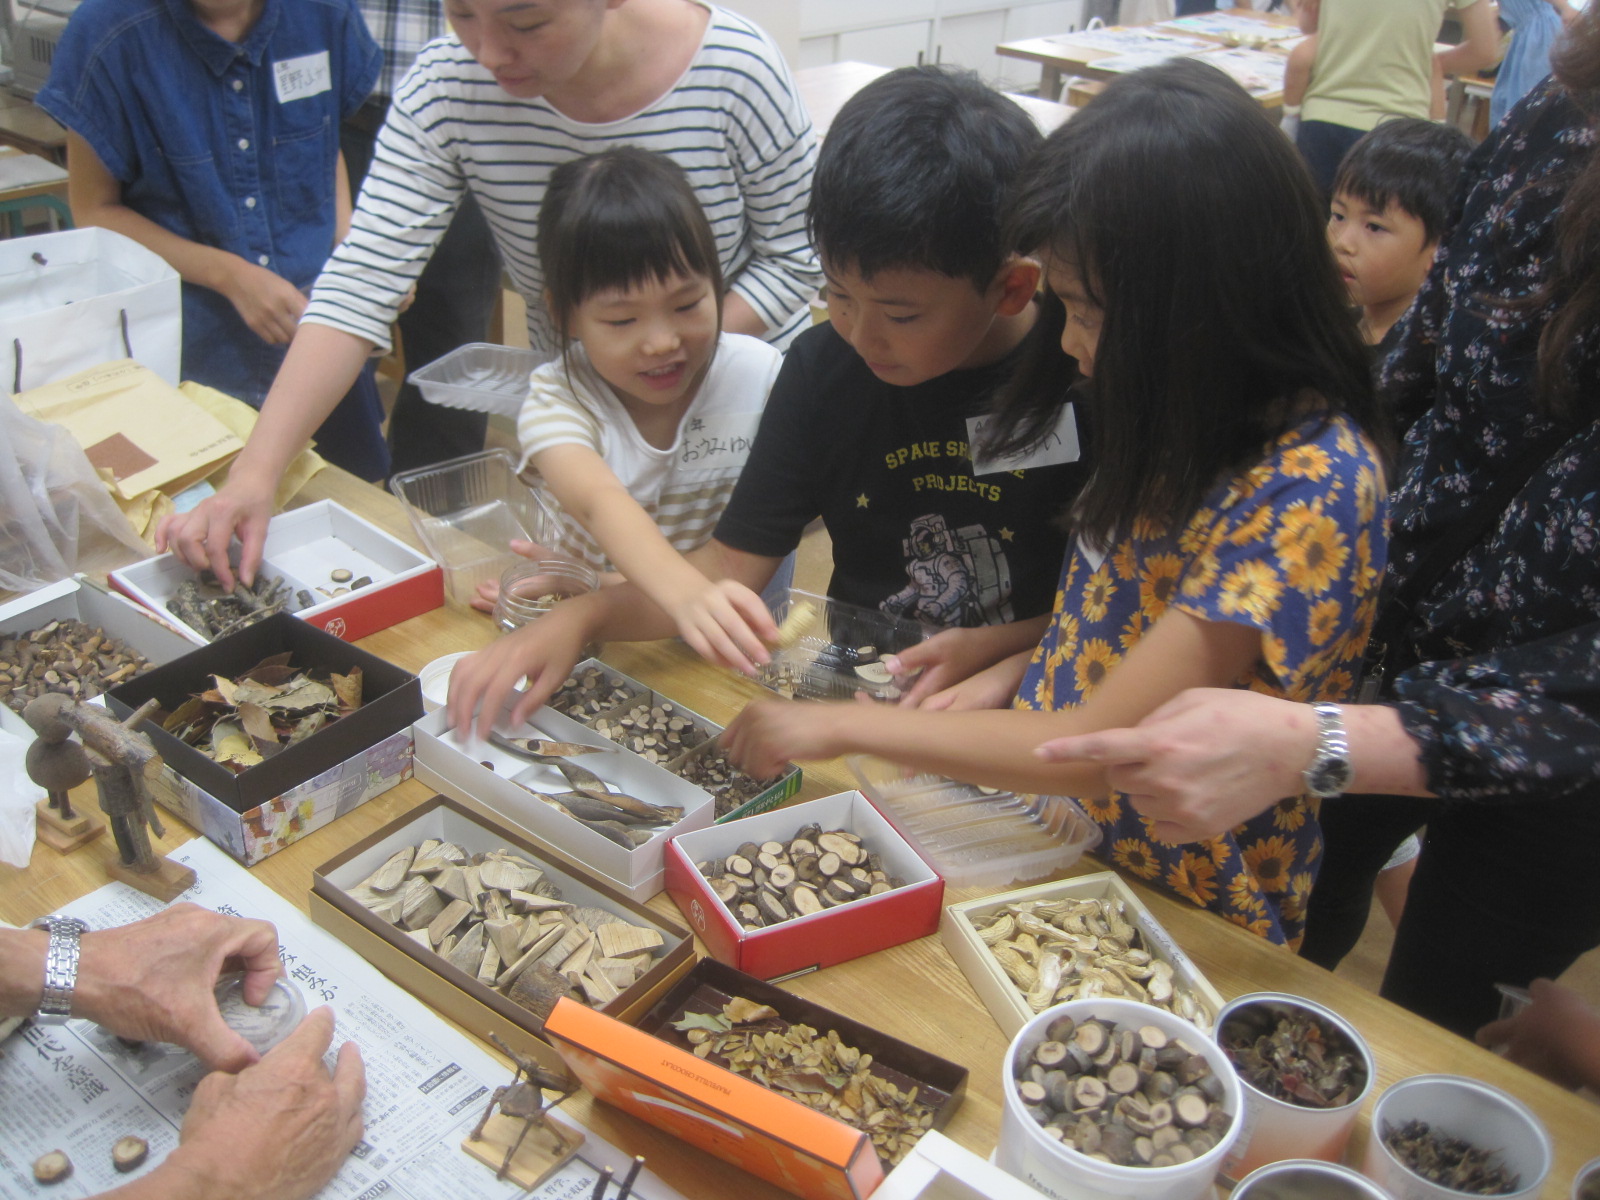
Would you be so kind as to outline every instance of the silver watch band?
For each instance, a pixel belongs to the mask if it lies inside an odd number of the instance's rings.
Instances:
[[[45,917],[33,922],[30,928],[44,929],[50,934],[45,964],[44,988],[35,1020],[47,1024],[61,1024],[70,1019],[79,963],[80,936],[89,929],[86,923],[76,918]]]

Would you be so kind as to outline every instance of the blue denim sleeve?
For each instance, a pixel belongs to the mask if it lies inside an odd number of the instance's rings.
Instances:
[[[127,44],[117,39],[113,26],[116,15],[111,5],[100,0],[86,0],[71,17],[53,56],[50,78],[34,102],[60,124],[84,139],[114,178],[125,183],[131,178],[139,155],[133,131],[127,120],[120,92],[130,75],[121,60],[120,48]]]
[[[345,18],[342,23],[340,56],[342,68],[339,73],[340,87],[340,116],[349,116],[361,106],[376,86],[383,66],[383,55],[354,0],[347,0]]]

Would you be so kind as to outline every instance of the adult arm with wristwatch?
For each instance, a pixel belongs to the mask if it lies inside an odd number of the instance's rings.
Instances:
[[[1428,797],[1464,803],[1533,792],[1550,798],[1600,790],[1600,623],[1591,623],[1539,641],[1467,658],[1419,664],[1396,678],[1392,698],[1383,704],[1337,705],[1347,747],[1348,780],[1333,792]],[[1157,822],[1158,835],[1178,842],[1211,836],[1267,808],[1282,797],[1311,791],[1312,774],[1330,758],[1326,735],[1312,706],[1238,690],[1191,688],[1151,713],[1136,726],[1051,740],[1035,751],[1045,761],[1095,763],[1105,768],[1111,786],[1126,792],[1137,811]]]
[[[335,1029],[331,1009],[315,1010],[286,1040],[262,1057],[223,1023],[212,989],[227,963],[245,970],[245,999],[261,1001],[281,970],[276,933],[269,923],[224,916],[182,903],[131,925],[95,932],[73,918],[45,918],[26,930],[0,929],[0,1017],[29,1016],[45,1024],[86,1017],[125,1039],[181,1044],[214,1069],[198,1086],[183,1124],[179,1146],[151,1171],[106,1195],[125,1200],[183,1200],[222,1195],[270,1200],[295,1200],[315,1194],[331,1178],[361,1135],[365,1080],[360,1054],[352,1042],[342,1046],[332,1073],[322,1063]]]

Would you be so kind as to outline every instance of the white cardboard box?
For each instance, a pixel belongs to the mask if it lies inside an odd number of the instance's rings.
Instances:
[[[511,780],[516,775],[541,791],[558,792],[572,787],[555,767],[535,765],[491,743],[463,740],[448,724],[448,709],[433,711],[414,725],[416,778],[468,807],[514,825],[537,842],[571,858],[634,900],[645,900],[662,890],[665,844],[673,834],[710,827],[715,815],[710,794],[659,766],[621,748],[598,733],[549,708],[541,708],[525,726],[513,729],[502,720],[496,727],[503,733],[582,743],[602,748],[612,753],[583,756],[580,764],[620,790],[650,803],[681,806],[685,816],[675,824],[656,831],[651,840],[629,851],[554,808]]]
[[[1175,981],[1197,995],[1209,1018],[1201,1026],[1208,1031],[1223,1003],[1222,997],[1126,885],[1114,872],[1102,872],[1034,886],[948,906],[940,922],[940,938],[1008,1038],[1013,1037],[1035,1013],[978,936],[974,922],[1012,903],[1068,898],[1120,899],[1124,902],[1126,918],[1139,930],[1149,951],[1173,965]]]
[[[873,1200],[1043,1200],[1042,1194],[937,1131],[931,1130],[924,1134],[873,1194]]]
[[[270,521],[258,577],[283,577],[292,594],[287,611],[344,640],[354,641],[443,604],[443,572],[433,560],[332,501],[325,500],[279,514]],[[113,587],[188,631],[196,645],[206,645],[209,639],[168,612],[167,604],[181,584],[199,575],[169,552],[109,573]],[[372,584],[339,596],[323,595],[342,585],[332,582],[331,573],[336,567],[350,570],[353,578],[371,577]],[[303,589],[317,602],[303,608],[293,596]]]
[[[75,619],[99,627],[145,656],[154,665],[163,665],[191,651],[195,646],[173,628],[167,627],[140,606],[120,596],[110,595],[68,578],[0,605],[0,633],[11,634],[34,630],[54,620]],[[34,735],[19,715],[0,703],[0,728],[31,741]]]

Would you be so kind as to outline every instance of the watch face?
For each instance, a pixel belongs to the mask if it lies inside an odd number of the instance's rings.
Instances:
[[[1311,791],[1318,796],[1327,797],[1340,794],[1347,788],[1353,776],[1353,770],[1349,760],[1342,758],[1330,758],[1317,763],[1308,774],[1307,782]]]

